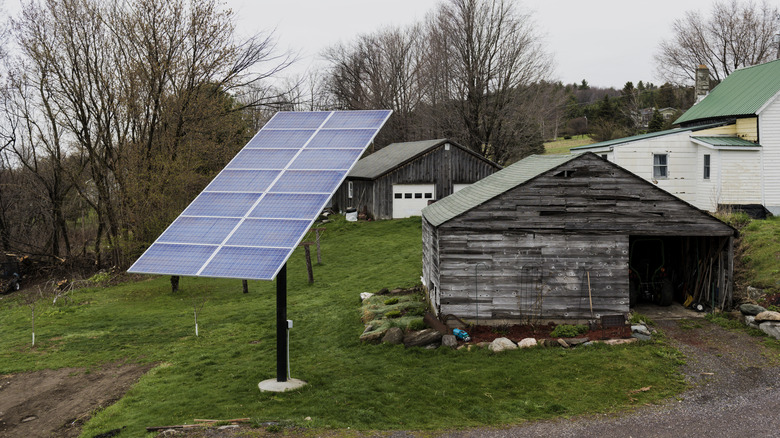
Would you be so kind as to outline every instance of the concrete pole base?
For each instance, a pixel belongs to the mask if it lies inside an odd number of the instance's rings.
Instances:
[[[307,382],[297,379],[289,379],[284,382],[280,382],[275,378],[262,381],[258,385],[259,389],[264,392],[283,392],[292,390],[300,388],[306,385]]]

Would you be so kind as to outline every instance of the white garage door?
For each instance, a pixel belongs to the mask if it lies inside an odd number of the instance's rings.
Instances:
[[[393,218],[405,218],[413,216],[420,216],[422,208],[428,205],[428,201],[434,200],[435,184],[397,184],[393,186]]]

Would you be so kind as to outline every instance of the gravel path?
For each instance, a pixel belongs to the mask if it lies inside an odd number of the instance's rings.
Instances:
[[[665,437],[674,438],[691,436],[718,437],[780,437],[780,354],[762,345],[763,338],[756,338],[740,332],[728,331],[706,321],[695,322],[696,327],[683,329],[678,321],[659,321],[659,328],[665,332],[671,343],[686,355],[687,363],[684,369],[688,381],[694,384],[693,388],[682,395],[678,401],[671,401],[663,405],[644,407],[626,414],[581,417],[564,420],[537,422],[507,429],[484,429],[454,432],[439,435],[443,437],[571,437],[599,436],[616,437]]]

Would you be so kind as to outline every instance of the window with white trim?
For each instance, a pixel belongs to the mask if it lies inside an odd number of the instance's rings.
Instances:
[[[348,198],[352,199],[353,197],[353,183],[352,181],[348,181]]]
[[[668,158],[667,154],[653,154],[653,178],[658,179],[666,179],[668,176]]]
[[[710,179],[710,163],[711,163],[709,154],[705,154],[704,156],[703,154],[703,179]]]

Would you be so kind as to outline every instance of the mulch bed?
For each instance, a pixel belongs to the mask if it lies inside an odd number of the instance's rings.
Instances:
[[[546,339],[557,339],[550,334],[556,328],[555,324],[551,323],[546,325],[514,325],[505,327],[481,326],[471,327],[467,330],[473,342],[492,342],[495,338],[504,337],[509,339],[516,343],[525,338]],[[630,338],[632,334],[630,325],[622,327],[615,327],[604,329],[603,331],[599,328],[595,330],[591,330],[576,337],[580,338],[587,338],[591,340]]]

